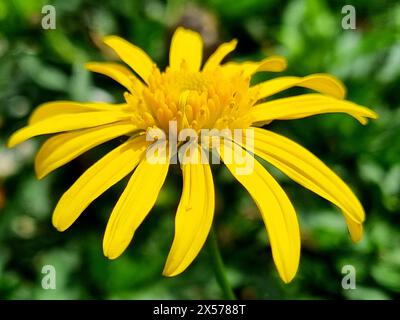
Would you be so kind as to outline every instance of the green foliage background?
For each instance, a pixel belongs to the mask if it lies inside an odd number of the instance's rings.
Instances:
[[[282,74],[300,76],[320,72],[329,72],[341,78],[348,87],[348,99],[377,110],[381,118],[364,127],[346,115],[322,115],[301,120],[276,122],[269,127],[308,147],[349,183],[364,205],[367,215],[364,238],[360,244],[351,244],[343,218],[337,208],[296,184],[266,164],[291,198],[299,216],[302,233],[302,256],[298,275],[290,285],[283,285],[273,265],[265,229],[255,206],[243,188],[222,168],[215,168],[217,201],[216,228],[229,279],[238,297],[248,299],[388,299],[400,296],[400,94],[400,5],[398,1],[240,0],[172,1],[98,0],[1,0],[0,5],[0,299],[90,299],[94,298],[163,299],[221,298],[206,248],[184,274],[172,279],[162,277],[161,272],[172,240],[174,216],[181,190],[181,180],[178,167],[173,169],[154,209],[136,235],[133,242],[124,255],[115,261],[104,259],[101,248],[102,236],[109,215],[127,180],[121,182],[92,204],[75,224],[66,233],[58,233],[51,225],[51,212],[60,196],[87,167],[119,143],[118,139],[92,150],[41,181],[36,180],[33,167],[34,154],[43,138],[36,138],[12,150],[6,149],[5,142],[11,133],[24,125],[30,112],[40,103],[56,99],[122,101],[122,88],[104,77],[91,75],[82,67],[85,61],[116,59],[100,45],[101,37],[108,34],[118,34],[144,48],[159,65],[166,66],[170,36],[177,25],[184,25],[201,31],[206,40],[206,55],[221,42],[237,37],[239,45],[231,59],[257,59],[266,55],[281,54],[288,58],[290,68]],[[341,7],[346,4],[355,5],[357,15],[357,30],[341,29]],[[54,4],[57,14],[56,30],[41,29],[42,6],[46,4]],[[357,290],[343,290],[341,285],[343,265],[355,265],[357,272]],[[42,266],[54,265],[57,272],[57,290],[42,290]],[[275,74],[263,74],[257,80],[275,77]],[[302,93],[297,88],[280,95]]]

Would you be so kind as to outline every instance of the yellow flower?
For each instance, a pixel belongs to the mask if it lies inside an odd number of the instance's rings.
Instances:
[[[92,62],[85,65],[89,70],[111,77],[127,89],[124,104],[86,103],[63,101],[45,103],[37,108],[30,117],[28,125],[14,133],[9,141],[10,148],[37,135],[60,133],[44,142],[35,159],[35,169],[39,179],[90,149],[116,137],[126,135],[129,139],[91,166],[63,195],[54,211],[53,224],[60,231],[66,230],[93,201],[109,188],[133,171],[131,178],[113,210],[106,228],[103,244],[104,254],[111,259],[117,258],[128,246],[136,230],[154,205],[167,174],[171,154],[167,149],[164,163],[152,163],[145,155],[151,143],[146,140],[146,132],[153,127],[168,132],[170,121],[176,121],[178,133],[185,129],[241,129],[254,128],[254,153],[266,160],[300,184],[336,205],[344,214],[352,240],[357,241],[362,237],[363,207],[348,186],[314,155],[296,143],[280,135],[258,127],[274,120],[291,120],[324,113],[346,112],[364,125],[368,118],[377,118],[377,114],[367,108],[345,100],[345,89],[342,83],[328,74],[315,74],[304,77],[280,77],[251,86],[250,79],[256,72],[267,71],[279,72],[287,67],[283,57],[270,57],[258,62],[222,63],[225,56],[235,49],[236,40],[221,45],[210,57],[201,68],[203,43],[199,34],[179,27],[172,37],[168,67],[162,73],[145,52],[132,44],[116,36],[108,36],[103,40],[134,72],[117,63]],[[248,191],[258,207],[268,231],[274,262],[283,281],[288,283],[296,275],[300,256],[300,233],[295,211],[286,194],[270,174],[254,159],[253,169],[248,174],[239,174],[237,170],[242,164],[227,160],[224,152],[216,148],[228,169]],[[175,235],[163,274],[167,276],[174,276],[184,271],[199,253],[209,233],[214,213],[214,186],[209,163],[186,163],[182,163],[183,189],[175,220]],[[294,86],[307,88],[318,92],[293,97],[265,101],[269,96]],[[225,145],[239,153],[234,146],[248,147],[236,136],[231,139],[225,138]],[[197,157],[204,150],[204,145],[197,144],[195,151]]]

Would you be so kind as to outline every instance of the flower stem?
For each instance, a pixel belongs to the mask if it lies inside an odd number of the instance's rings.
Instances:
[[[230,285],[227,279],[225,269],[220,252],[218,246],[217,237],[213,227],[212,227],[209,235],[208,244],[209,249],[212,261],[216,279],[224,295],[224,298],[230,300],[237,300]]]

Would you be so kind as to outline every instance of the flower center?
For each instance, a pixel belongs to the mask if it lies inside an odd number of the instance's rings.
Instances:
[[[202,129],[224,129],[247,128],[251,122],[248,112],[250,108],[256,101],[256,97],[249,92],[249,78],[240,73],[230,75],[219,67],[211,71],[194,72],[188,69],[184,63],[178,71],[168,67],[164,73],[155,68],[148,81],[148,86],[136,95],[126,94],[125,98],[134,112],[133,120],[141,128],[145,130],[151,127],[158,127],[167,133],[170,121],[176,121],[178,131],[188,127],[198,131]]]

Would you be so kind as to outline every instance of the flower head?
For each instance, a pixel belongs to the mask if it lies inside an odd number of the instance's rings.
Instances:
[[[189,129],[197,133],[209,129],[208,138],[222,137],[224,147],[206,143],[199,137],[194,141],[189,158],[200,158],[207,149],[215,149],[229,170],[248,191],[258,207],[268,231],[273,257],[282,281],[289,282],[296,275],[300,256],[300,233],[295,211],[288,197],[272,176],[252,157],[252,169],[243,174],[239,172],[241,165],[237,160],[242,153],[250,155],[249,151],[266,160],[300,184],[336,205],[343,212],[352,240],[357,241],[362,237],[363,207],[348,186],[332,171],[311,153],[296,143],[280,135],[259,127],[275,120],[291,120],[324,113],[347,113],[365,125],[369,118],[377,118],[377,114],[367,108],[345,100],[345,88],[341,82],[328,74],[316,74],[304,77],[280,77],[254,85],[250,84],[251,76],[260,71],[280,72],[286,68],[286,61],[281,57],[271,57],[258,62],[226,63],[221,62],[236,46],[235,40],[221,45],[202,66],[202,38],[195,32],[178,27],[172,38],[169,65],[165,71],[160,71],[144,51],[115,35],[103,39],[131,69],[116,63],[93,62],[86,65],[89,70],[111,77],[127,89],[124,103],[117,104],[62,101],[46,103],[38,107],[30,118],[27,126],[14,133],[8,142],[10,147],[38,135],[58,133],[42,145],[35,160],[35,168],[39,179],[92,148],[116,137],[126,135],[129,139],[95,163],[64,193],[54,211],[53,224],[60,231],[66,230],[92,202],[110,187],[132,172],[129,182],[113,210],[106,228],[103,244],[104,254],[111,259],[117,258],[127,248],[135,232],[152,208],[163,184],[172,158],[171,123],[176,123],[174,138]],[[207,237],[213,220],[214,208],[214,185],[209,163],[201,161],[182,161],[180,157],[183,179],[183,189],[175,220],[175,236],[164,270],[164,275],[173,276],[185,270],[199,253]],[[155,128],[167,134],[166,143],[155,153],[165,161],[152,162],[147,151],[159,141],[149,140],[146,133]],[[288,98],[269,100],[269,96],[294,86],[307,88],[317,92]],[[235,135],[220,134],[223,130],[246,129]],[[251,148],[244,142],[250,135],[252,139]],[[178,143],[177,149],[183,148],[183,143]],[[233,153],[233,157],[228,156],[227,150]]]

